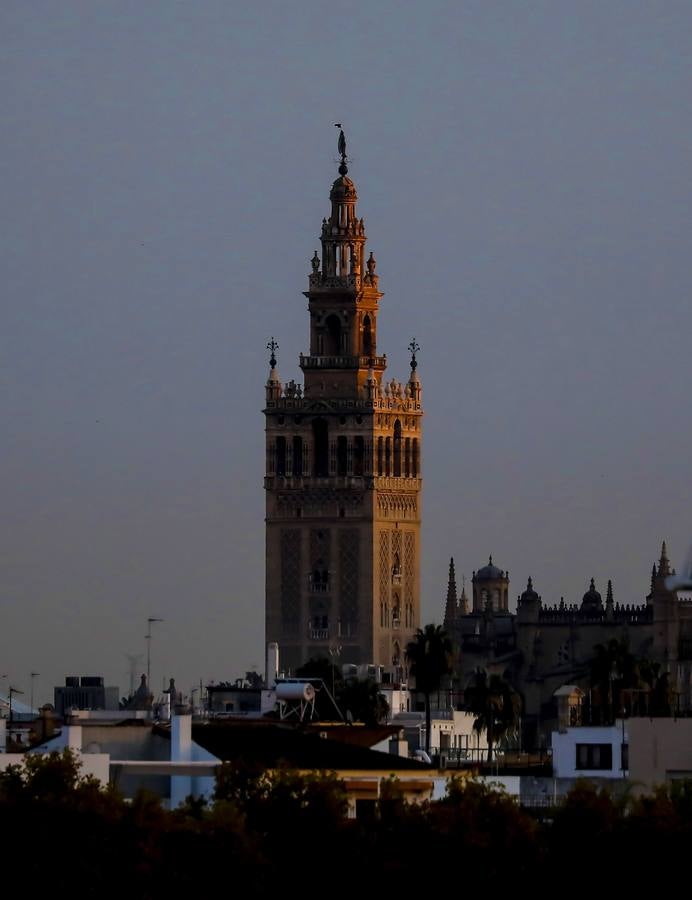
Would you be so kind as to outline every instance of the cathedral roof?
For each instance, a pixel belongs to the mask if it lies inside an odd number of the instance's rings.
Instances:
[[[522,603],[534,601],[540,599],[539,596],[533,587],[532,578],[529,576],[526,590],[521,594],[520,598],[520,602]]]
[[[586,610],[600,608],[602,605],[602,598],[600,593],[596,590],[593,577],[590,582],[589,590],[583,595],[582,604],[582,609]]]
[[[475,580],[497,580],[505,577],[505,573],[492,563],[492,554],[489,558],[489,564],[479,569],[475,574]]]

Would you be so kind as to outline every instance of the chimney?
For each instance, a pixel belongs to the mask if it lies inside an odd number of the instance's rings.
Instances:
[[[267,646],[265,683],[268,690],[274,689],[279,670],[279,645],[275,642],[270,642]]]

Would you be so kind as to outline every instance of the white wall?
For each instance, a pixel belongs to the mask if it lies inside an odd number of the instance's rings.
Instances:
[[[178,762],[218,762],[219,760],[205,749],[193,741],[191,733],[192,717],[188,715],[173,715],[171,722],[171,761]],[[170,805],[172,810],[185,801],[186,797],[190,795],[211,798],[215,785],[215,777],[201,776],[171,776]]]
[[[635,718],[629,720],[630,741],[629,758],[631,779],[636,789],[649,791],[659,784],[664,784],[675,779],[692,777],[692,718]]]
[[[567,778],[592,777],[616,779],[628,775],[621,770],[621,744],[629,742],[626,724],[621,720],[612,726],[585,727],[568,728],[565,732],[552,732],[552,754],[554,777],[559,778]],[[609,744],[611,748],[612,763],[610,768],[585,769],[577,767],[577,746],[582,744],[591,745],[600,745]]]

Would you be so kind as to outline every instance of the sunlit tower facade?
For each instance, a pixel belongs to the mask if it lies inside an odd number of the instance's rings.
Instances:
[[[348,172],[344,133],[340,134],[341,165],[330,192],[331,211],[321,225],[321,254],[313,253],[307,292],[309,320],[309,353],[299,355],[304,384],[278,379],[275,340],[270,341],[270,372],[266,387],[266,641],[279,643],[283,669],[293,669],[313,656],[330,656],[339,663],[378,664],[395,674],[403,668],[405,647],[420,622],[421,426],[422,422],[421,383],[417,371],[417,343],[411,341],[411,370],[406,382],[385,379],[386,355],[378,355],[377,330],[381,293],[374,254],[367,255],[364,220],[357,217],[357,192]]]

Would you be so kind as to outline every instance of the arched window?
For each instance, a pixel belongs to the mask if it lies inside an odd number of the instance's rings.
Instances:
[[[402,430],[400,421],[397,419],[394,426],[393,451],[394,451],[393,470],[394,477],[400,477],[402,473],[401,461],[402,439]]]
[[[348,455],[347,450],[347,439],[344,435],[337,438],[337,475],[342,476],[347,476],[347,459]]]
[[[329,474],[329,457],[328,434],[328,428],[326,420],[321,418],[317,418],[312,421],[314,454],[314,474],[318,477],[327,477]]]
[[[411,473],[411,464],[410,460],[411,450],[411,442],[409,437],[404,440],[404,473],[405,477],[409,477]]]
[[[341,323],[339,319],[336,315],[332,314],[326,318],[325,353],[326,356],[337,356],[341,355],[341,336],[342,332]]]
[[[400,600],[398,594],[394,594],[393,598],[392,613],[392,626],[397,629],[400,625],[401,619]]]
[[[314,566],[309,579],[312,592],[317,593],[326,593],[329,589],[329,573],[322,559],[318,559]]]
[[[276,439],[276,475],[283,477],[286,475],[286,437],[281,436]]]
[[[303,475],[303,439],[299,436],[293,436],[293,456],[292,463],[294,476],[299,477]]]
[[[384,472],[383,447],[384,443],[383,439],[380,435],[377,440],[377,475],[382,476]]]
[[[412,449],[411,472],[411,477],[418,477],[419,468],[420,462],[419,458],[418,439],[414,438],[412,441]]]
[[[328,637],[329,619],[329,610],[327,604],[321,600],[311,605],[310,618],[310,628],[313,633],[309,636],[313,639],[324,639]]]
[[[363,320],[363,355],[368,357],[372,356],[373,349],[372,348],[372,334],[371,321],[369,315],[366,315]]]
[[[364,472],[365,442],[363,436],[356,436],[354,439],[353,454],[353,474],[357,476],[362,476]]]
[[[385,475],[390,477],[391,471],[391,438],[387,437],[385,440]]]

